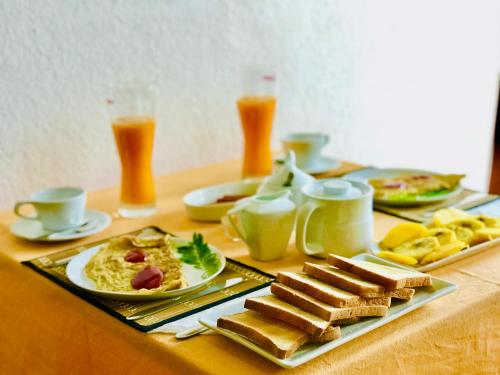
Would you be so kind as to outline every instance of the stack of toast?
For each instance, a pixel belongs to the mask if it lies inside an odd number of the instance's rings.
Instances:
[[[432,285],[431,277],[426,274],[348,258],[330,254],[327,258],[327,265],[321,265],[305,262],[302,273],[278,272],[277,281],[271,284],[271,295],[246,299],[244,307],[250,310],[233,315],[220,317],[217,322],[218,327],[224,328],[243,336],[281,359],[288,358],[301,346],[306,343],[322,343],[334,340],[341,336],[340,325],[356,323],[363,317],[381,317],[387,315],[392,298],[409,300],[413,297],[416,287]]]

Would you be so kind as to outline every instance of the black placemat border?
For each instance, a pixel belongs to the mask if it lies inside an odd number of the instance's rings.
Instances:
[[[148,332],[165,324],[178,320],[205,310],[215,306],[240,297],[266,287],[270,285],[275,280],[274,276],[256,268],[226,257],[226,259],[244,268],[249,269],[257,273],[272,279],[271,281],[262,284],[219,300],[175,316],[147,326],[141,325],[132,320],[128,320],[122,315],[115,311],[110,307],[102,303],[90,293],[70,284],[66,283],[60,279],[38,267],[31,262],[35,259],[20,262],[25,266],[44,276],[64,289],[88,302],[92,305],[102,310],[126,324],[142,332]],[[166,234],[172,234],[154,226],[147,226],[147,227],[126,233],[134,233],[149,228],[154,228]],[[97,244],[107,242],[105,240],[85,245],[79,247],[91,248]],[[119,235],[111,237],[109,239],[119,236]],[[60,251],[65,251],[70,249]]]

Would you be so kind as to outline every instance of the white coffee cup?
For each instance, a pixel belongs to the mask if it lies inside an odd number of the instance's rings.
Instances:
[[[291,150],[295,152],[296,158],[297,166],[304,167],[312,166],[321,159],[321,152],[323,148],[329,141],[329,135],[322,133],[314,133],[291,133],[282,138],[281,142],[286,155]]]
[[[67,187],[57,187],[43,190],[32,195],[30,200],[22,201],[17,202],[14,208],[14,213],[24,219],[40,221],[44,229],[55,231],[69,229],[83,224],[86,202],[86,195],[85,191],[79,188]],[[35,208],[36,216],[29,216],[25,215],[20,212],[22,206],[31,205]]]

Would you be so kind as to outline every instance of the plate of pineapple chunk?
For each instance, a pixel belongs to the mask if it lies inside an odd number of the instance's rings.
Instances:
[[[455,208],[449,208],[436,211],[433,215],[432,221],[424,224],[409,222],[401,223],[390,229],[383,239],[371,249],[374,254],[384,259],[415,268],[419,271],[425,272],[466,257],[496,245],[500,243],[500,217],[495,217],[484,215],[473,215]]]

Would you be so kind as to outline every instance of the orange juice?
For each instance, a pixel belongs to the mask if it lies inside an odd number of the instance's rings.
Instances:
[[[271,135],[274,115],[276,104],[276,98],[272,96],[249,96],[240,98],[237,103],[244,135],[244,144],[243,177],[262,176],[270,174],[272,170]]]
[[[152,162],[152,156],[155,128],[155,119],[151,117],[131,116],[125,116],[114,119],[112,126],[117,147],[119,152],[122,168],[121,193],[121,202],[125,204],[134,205],[155,205],[155,194],[151,162]]]

